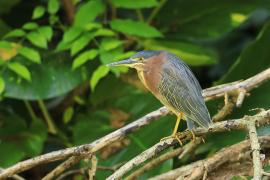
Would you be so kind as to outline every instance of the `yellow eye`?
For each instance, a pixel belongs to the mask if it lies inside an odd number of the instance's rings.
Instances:
[[[137,61],[144,60],[144,58],[143,57],[139,57],[137,58],[133,59]]]

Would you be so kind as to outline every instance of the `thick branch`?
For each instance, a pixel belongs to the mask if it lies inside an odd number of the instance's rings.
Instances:
[[[0,173],[0,179],[8,177],[12,175],[26,170],[41,164],[47,163],[63,159],[65,159],[71,156],[84,156],[88,154],[90,154],[97,151],[101,149],[107,145],[120,139],[130,133],[138,129],[143,126],[144,126],[161,117],[166,115],[169,111],[165,108],[164,107],[152,112],[145,116],[131,123],[126,126],[115,131],[89,144],[82,145],[77,147],[68,148],[61,150],[55,151],[39,156],[20,162],[4,170]]]
[[[200,179],[206,174],[204,173],[209,173],[228,162],[239,161],[243,158],[251,157],[243,155],[243,152],[248,152],[250,149],[250,140],[246,140],[226,148],[224,148],[216,153],[216,154],[204,160],[201,160],[185,166],[178,168],[157,176],[149,179],[154,180],[160,180],[164,179],[168,180],[173,179]],[[269,136],[263,136],[258,138],[262,146],[262,148],[269,148],[270,138]]]
[[[65,159],[71,156],[83,156],[86,154],[92,153],[97,151],[109,144],[120,139],[130,133],[142,127],[163,116],[167,115],[169,111],[164,107],[150,113],[143,117],[131,123],[126,126],[111,133],[89,144],[82,145],[77,147],[68,148],[52,152],[23,161],[16,164],[4,170],[0,174],[0,179],[8,177],[12,175],[29,169],[38,165],[55,161]],[[203,91],[203,96],[207,99],[213,99],[218,97],[223,96],[224,93],[233,91],[241,88],[249,91],[270,78],[270,67],[268,69],[244,81],[231,83],[209,88]]]
[[[225,121],[216,123],[210,126],[209,131],[201,128],[199,129],[194,131],[194,135],[201,136],[210,132],[220,132],[224,131],[235,130],[246,129],[247,125],[247,124],[252,122],[258,124],[258,125],[262,125],[266,124],[270,122],[270,110],[266,111],[265,111],[253,116],[246,116],[240,119],[230,120]],[[133,168],[136,167],[144,162],[149,159],[155,156],[165,149],[166,149],[176,143],[177,141],[172,138],[158,143],[151,147],[132,159],[121,167],[113,174],[109,177],[108,176],[107,180],[118,179],[122,177],[122,176]],[[191,134],[189,137],[187,133],[180,133],[178,137],[182,137],[180,141],[185,141],[189,139],[191,139]]]

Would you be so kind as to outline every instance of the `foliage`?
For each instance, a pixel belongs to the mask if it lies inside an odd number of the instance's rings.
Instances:
[[[229,82],[250,77],[270,66],[270,54],[267,48],[269,44],[270,32],[269,16],[270,8],[270,0],[250,1],[244,3],[240,0],[207,0],[203,1],[195,0],[183,1],[153,0],[72,0],[63,1],[53,0],[43,1],[1,0],[0,5],[0,13],[3,17],[0,21],[0,91],[1,97],[0,118],[0,154],[9,154],[0,158],[0,167],[7,167],[23,159],[57,148],[71,146],[90,142],[132,121],[161,106],[159,102],[140,85],[133,70],[129,71],[125,68],[117,68],[109,69],[106,64],[130,57],[136,52],[144,49],[155,50],[166,50],[175,54],[191,66],[203,87]],[[117,149],[117,153],[104,150],[98,156],[100,165],[111,166],[127,160],[149,147],[163,137],[170,134],[174,123],[174,116],[168,116],[144,128],[128,137],[128,143],[121,148]],[[242,131],[210,136],[194,155],[198,158],[212,153],[225,146],[239,141],[246,136]],[[243,107],[232,113],[231,117],[241,117],[254,108],[269,108],[270,98],[268,94],[270,87],[269,83],[253,91],[250,97],[246,98]],[[166,171],[173,168],[173,161],[171,160],[145,174],[143,179]],[[222,105],[222,100],[207,104],[212,115],[217,111],[217,107]],[[100,180],[109,174],[105,171],[100,171],[97,175]],[[269,134],[270,129],[264,126],[262,134]],[[55,135],[48,129],[49,124],[56,129]],[[38,102],[45,102],[46,108],[42,108]],[[183,122],[182,130],[187,125]]]

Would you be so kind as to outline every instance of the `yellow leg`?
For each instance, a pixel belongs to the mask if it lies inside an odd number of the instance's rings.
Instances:
[[[183,144],[179,138],[178,139],[177,132],[182,116],[182,114],[181,112],[178,116],[177,114],[177,118],[176,122],[172,135],[161,139],[161,141],[162,141],[169,138],[174,138],[178,141],[181,146],[183,145]]]
[[[182,116],[181,112],[179,116],[177,116],[177,118],[176,122],[173,132],[172,136],[173,134],[173,136],[176,135],[178,129]]]

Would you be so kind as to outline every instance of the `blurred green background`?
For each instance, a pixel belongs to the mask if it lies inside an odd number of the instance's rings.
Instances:
[[[166,50],[182,58],[192,69],[203,88],[250,77],[270,67],[270,0],[264,0],[164,0],[26,0],[0,0],[0,91],[1,95],[0,114],[0,167],[4,168],[12,165],[21,160],[63,148],[90,142],[162,106],[151,94],[147,92],[138,79],[135,71],[124,68],[109,69],[104,64],[126,58],[141,50]],[[170,115],[161,119],[129,136],[121,142],[114,144],[98,153],[99,165],[110,167],[126,161],[158,142],[161,138],[170,134],[175,122],[175,117]],[[247,135],[243,132],[230,132],[212,135],[191,155],[181,162],[170,160],[145,174],[142,179],[165,172],[182,164],[204,157],[215,152],[223,147],[243,140]],[[255,114],[249,109],[270,107],[270,84],[266,83],[253,91],[245,100],[243,106],[234,110],[228,118],[239,118],[247,114]],[[56,164],[35,168],[23,174],[25,177],[38,179],[53,168]],[[223,98],[207,104],[212,116],[223,106]],[[98,169],[97,179],[102,179],[112,172]],[[270,134],[270,128],[266,126],[259,129],[259,134]],[[184,121],[180,129],[187,128]],[[79,165],[84,167],[88,163]]]

